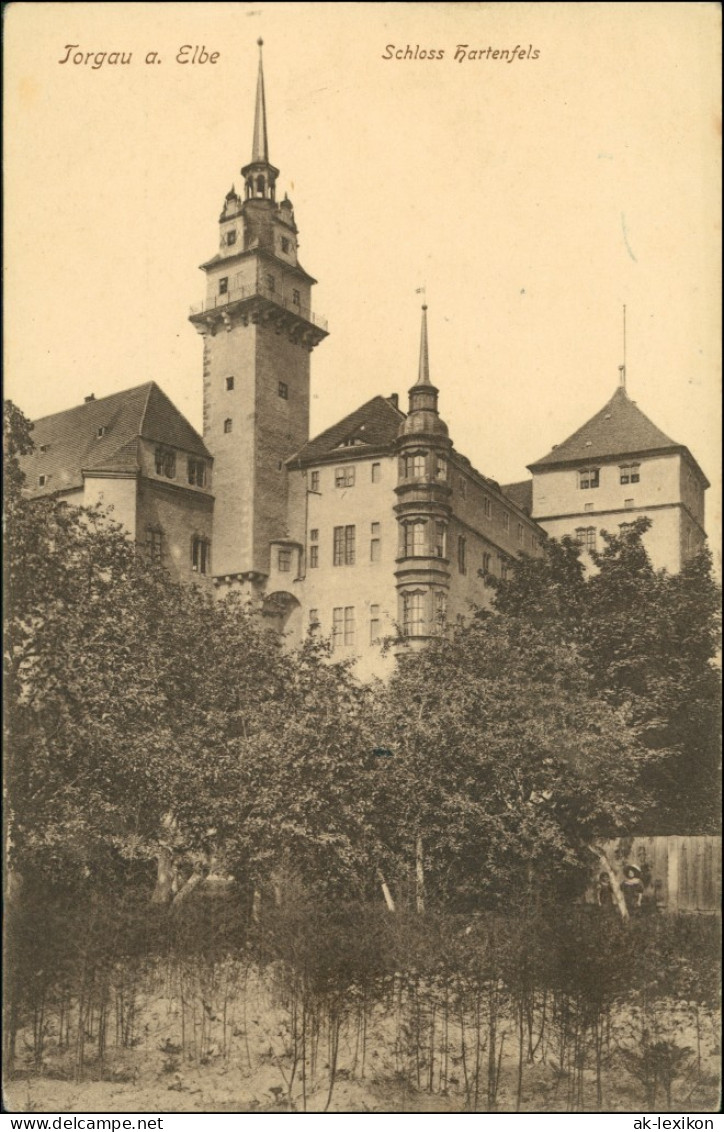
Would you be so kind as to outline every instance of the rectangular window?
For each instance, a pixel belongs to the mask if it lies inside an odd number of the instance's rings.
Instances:
[[[288,238],[282,236],[281,241],[281,250],[286,253],[288,253],[290,249],[290,242]]]
[[[421,451],[420,453],[406,454],[401,458],[400,469],[400,473],[403,478],[424,478],[427,472],[427,454]]]
[[[310,609],[309,614],[309,623],[310,631],[313,632],[318,629],[320,624],[318,610],[316,609]]]
[[[100,426],[97,430],[97,438],[101,438],[105,435],[107,430],[105,426]]]
[[[439,521],[435,521],[435,556],[439,558],[446,558],[446,523]]]
[[[634,498],[628,498],[624,500],[624,504],[625,508],[630,509],[634,507]]]
[[[524,540],[524,527],[522,523],[518,523],[517,528],[517,532],[518,541],[521,545]]]
[[[491,568],[491,554],[488,552],[484,552],[482,559],[482,567],[484,575],[490,574]]]
[[[492,516],[492,505],[490,499],[486,497],[484,500],[483,509],[485,518],[490,519]]]
[[[313,471],[310,475],[310,490],[314,492],[319,492],[320,482],[320,475],[319,471]]]
[[[408,636],[418,636],[423,634],[425,630],[425,610],[424,606],[425,594],[421,592],[403,593],[403,635]]]
[[[505,581],[509,576],[509,565],[507,560],[501,558],[501,579]]]
[[[427,524],[425,521],[417,521],[404,524],[404,540],[403,555],[406,557],[415,557],[424,556],[428,553],[426,532]]]
[[[228,247],[235,244],[237,236],[236,230],[233,229],[226,232],[226,243]]]
[[[584,549],[588,551],[596,549],[596,527],[576,528],[575,535],[576,539]]]
[[[232,429],[232,419],[230,418],[225,419],[223,428],[225,434],[231,433]]]
[[[467,498],[467,483],[464,478],[460,478],[459,483],[460,494],[463,499]]]
[[[270,274],[266,274],[266,283],[267,287],[270,292],[275,292],[275,277]]]
[[[279,380],[278,387],[278,396],[284,400],[288,400],[288,384]]]
[[[234,377],[229,375],[226,379],[226,390],[231,392],[234,388]]]
[[[458,536],[458,569],[461,574],[466,574],[467,570],[466,559],[466,538],[463,536]]]
[[[347,646],[354,645],[355,641],[355,607],[335,607],[333,610],[333,619],[332,642],[333,648],[337,648],[343,644]]]
[[[224,295],[228,293],[228,277],[221,277],[219,280],[219,294]]]
[[[378,641],[380,634],[380,606],[377,604],[370,604],[370,643],[373,644]]]
[[[584,512],[592,512],[594,509],[594,504],[592,503],[585,503],[584,506]]]
[[[309,564],[310,568],[318,568],[319,564],[319,548],[316,544],[309,547]]]
[[[347,646],[355,644],[355,607],[344,607],[344,644]]]
[[[599,472],[598,468],[581,469],[578,474],[579,489],[585,490],[598,488],[600,483]]]
[[[335,470],[335,486],[338,488],[345,488],[354,486],[355,480],[355,465],[346,465]]]
[[[281,572],[290,572],[291,568],[291,561],[292,557],[291,550],[287,549],[280,549],[278,552],[278,570]]]
[[[309,541],[314,543],[319,541],[319,530],[316,528],[310,530]]]
[[[640,482],[640,464],[634,464],[624,465],[620,466],[620,482],[622,485]]]
[[[151,562],[161,563],[163,550],[162,539],[163,541],[162,531],[158,528],[149,528],[147,530],[146,548],[147,556]]]
[[[38,476],[38,486],[43,487],[41,486],[45,486],[47,477],[43,474]]]
[[[381,464],[377,462],[371,464],[371,483],[379,483],[381,478]]]
[[[155,459],[156,473],[171,479],[175,478],[176,472],[176,455],[174,451],[160,446],[156,448]]]
[[[335,527],[333,537],[333,565],[355,565],[356,527],[353,525]]]
[[[510,516],[507,511],[502,513],[502,523],[504,531],[509,532],[510,524]]]
[[[435,469],[436,467],[435,475],[438,480],[445,481],[447,477],[447,462],[444,457],[438,455],[436,458]]]
[[[188,460],[188,483],[195,486],[204,487],[206,480],[206,465],[204,460],[190,457]]]
[[[299,306],[301,300],[300,291],[295,289],[292,293],[292,301],[294,306]]]
[[[192,539],[192,551],[191,556],[192,570],[197,573],[205,575],[210,571],[210,541],[197,536]]]
[[[371,534],[370,545],[370,562],[379,562],[381,555],[381,523],[372,521],[370,530]]]
[[[434,623],[435,631],[439,633],[443,631],[446,619],[447,611],[447,595],[441,590],[434,591]]]

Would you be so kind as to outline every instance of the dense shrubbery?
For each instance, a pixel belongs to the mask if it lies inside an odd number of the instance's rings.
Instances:
[[[712,1105],[709,1053],[718,993],[718,926],[713,918],[642,917],[627,924],[592,907],[474,916],[391,914],[383,908],[353,905],[322,908],[299,892],[281,907],[263,906],[253,920],[232,894],[190,901],[178,908],[131,901],[54,902],[44,896],[11,918],[8,942],[8,1053],[17,1071],[32,1069],[78,1079],[115,1079],[120,1053],[136,1050],[140,1063],[163,1054],[158,1073],[219,1061],[251,1070],[264,1058],[258,1044],[260,1019],[286,1104],[299,1108],[331,1105],[337,1080],[372,1078],[410,1096],[423,1092],[444,1096],[451,1110],[548,1108],[573,1111],[648,1102],[686,1107],[687,1096]],[[148,1034],[149,1003],[160,999],[174,1021],[164,1033]]]

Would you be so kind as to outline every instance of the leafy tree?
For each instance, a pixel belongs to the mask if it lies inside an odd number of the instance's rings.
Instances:
[[[580,548],[570,539],[548,541],[545,558],[535,561],[526,557],[514,566],[510,581],[493,579],[496,609],[509,618],[526,620],[546,629],[552,639],[575,645],[595,693],[626,709],[645,746],[661,756],[646,770],[645,781],[656,802],[638,824],[645,832],[714,832],[718,827],[718,800],[720,675],[715,662],[719,645],[719,590],[712,576],[711,555],[705,550],[687,562],[678,575],[654,571],[641,539],[651,523],[644,517],[616,536],[603,532],[604,550],[592,554],[595,569],[585,578],[579,561]]]
[[[573,883],[583,863],[590,867],[589,841],[594,837],[627,829],[640,811],[641,794],[635,786],[649,757],[628,727],[625,712],[595,695],[574,646],[552,642],[546,631],[521,620],[483,616],[403,660],[382,696],[381,732],[390,746],[394,778],[385,800],[386,834],[400,861],[411,863],[421,840],[425,883],[438,901],[465,894],[504,905]]]
[[[6,406],[6,446],[11,472],[7,494],[5,680],[6,771],[9,860],[25,877],[36,873],[57,884],[84,883],[100,872],[107,880],[123,859],[165,856],[188,861],[208,853],[215,843],[210,821],[215,795],[225,790],[218,769],[219,752],[240,733],[250,733],[262,708],[265,716],[284,692],[278,668],[279,645],[236,601],[218,602],[202,589],[174,584],[162,568],[147,561],[123,530],[98,508],[77,508],[52,498],[31,501],[24,497],[17,454],[27,450],[27,433],[22,415]]]
[[[4,446],[4,502],[6,508],[12,507],[20,497],[24,481],[24,476],[20,464],[20,457],[31,453],[34,449],[32,438],[33,425],[15,405],[12,401],[6,400],[4,404],[3,434]]]
[[[373,771],[370,755],[374,740],[371,726],[372,689],[355,681],[349,663],[332,663],[327,643],[310,638],[300,649],[284,656],[281,665],[284,687],[278,711],[269,715],[255,734],[241,737],[230,747],[223,778],[234,785],[219,809],[217,821],[227,860],[239,877],[249,877],[257,887],[267,886],[272,878],[278,883],[297,882],[324,899],[363,897],[374,885],[381,852],[375,835],[369,779]]]

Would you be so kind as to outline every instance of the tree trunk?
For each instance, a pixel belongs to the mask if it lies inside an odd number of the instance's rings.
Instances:
[[[378,869],[377,874],[388,911],[395,912],[395,905],[394,901],[382,872]]]
[[[188,880],[179,890],[173,898],[173,903],[176,904],[186,899],[190,894],[204,879],[204,872],[200,869],[196,869]]]
[[[170,903],[173,899],[176,887],[176,872],[171,851],[165,847],[159,847],[157,858],[157,881],[151,899],[153,903]]]
[[[622,891],[616,877],[613,869],[605,853],[599,846],[589,845],[590,851],[595,855],[599,862],[603,871],[607,873],[610,879],[616,905],[623,920],[628,920],[629,917]]]
[[[424,858],[423,843],[421,835],[417,835],[415,848],[416,856],[416,910],[418,914],[424,913],[425,909],[425,895]]]

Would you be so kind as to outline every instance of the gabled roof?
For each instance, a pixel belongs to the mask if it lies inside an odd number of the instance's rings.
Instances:
[[[376,396],[340,421],[309,441],[297,454],[286,462],[290,466],[308,464],[351,455],[360,456],[386,449],[391,448],[405,415],[388,399],[382,396]]]
[[[621,385],[602,409],[562,443],[556,446],[544,457],[528,466],[532,471],[538,469],[617,457],[641,455],[646,453],[672,451],[686,452],[694,465],[698,467],[686,448],[675,442],[654,425],[628,396]]]
[[[32,437],[36,449],[30,456],[23,458],[22,465],[31,494],[46,494],[77,489],[83,486],[83,472],[104,471],[133,472],[138,466],[138,438],[165,444],[192,454],[211,458],[202,439],[158,386],[152,381],[128,390],[85,402],[68,410],[42,418],[35,422]],[[44,487],[37,486],[40,475],[47,476]]]
[[[501,486],[502,493],[517,507],[526,514],[530,516],[532,511],[532,479],[527,480]]]

